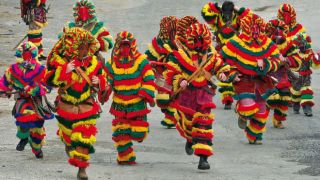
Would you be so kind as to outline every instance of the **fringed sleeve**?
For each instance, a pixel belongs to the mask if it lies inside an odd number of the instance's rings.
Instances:
[[[91,32],[98,41],[99,41],[100,45],[100,51],[105,52],[106,52],[113,47],[113,39],[110,33],[107,29],[108,28],[104,27],[104,23],[102,22],[98,22],[98,23],[95,27]]]
[[[63,59],[58,55],[54,54],[49,62],[48,71],[45,77],[46,83],[50,86],[58,87],[62,87],[69,83],[71,83],[72,78],[71,80],[72,73],[66,73],[67,66],[68,62]]]
[[[155,80],[154,74],[151,67],[149,63],[146,63],[144,67],[142,69],[142,83],[141,87],[138,92],[139,95],[141,95],[147,99],[145,100],[151,104],[154,104],[155,90],[155,85],[154,78]],[[148,61],[146,58],[144,61]],[[144,64],[143,62],[142,64]]]
[[[209,24],[213,31],[216,31],[218,27],[217,26],[217,20],[219,16],[221,13],[220,6],[219,8],[218,3],[210,3],[212,2],[205,4],[201,12],[202,16],[207,23]]]

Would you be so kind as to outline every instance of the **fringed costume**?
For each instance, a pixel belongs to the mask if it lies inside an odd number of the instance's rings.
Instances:
[[[267,101],[268,107],[274,110],[273,118],[272,121],[275,128],[284,129],[282,122],[286,120],[288,108],[288,106],[291,100],[291,95],[290,90],[291,84],[289,80],[296,78],[292,71],[297,69],[300,67],[301,61],[299,57],[298,50],[296,45],[294,45],[293,41],[289,39],[286,35],[288,31],[288,26],[284,22],[277,19],[273,19],[268,22],[266,26],[266,33],[277,45],[283,58],[282,64],[279,69],[279,70],[275,72],[270,74],[271,76],[275,77],[278,81],[276,86],[277,92],[269,97]]]
[[[305,115],[308,116],[312,116],[312,107],[314,106],[313,95],[313,91],[311,85],[311,76],[312,72],[311,68],[320,68],[320,63],[319,54],[314,53],[311,47],[311,40],[310,36],[309,36],[304,33],[298,33],[296,37],[293,40],[294,44],[299,47],[299,56],[301,60],[301,66],[297,71],[299,74],[299,78],[292,80],[292,86],[291,90],[293,106],[294,112],[298,114],[301,106]]]
[[[242,32],[239,36],[234,36],[222,49],[221,53],[223,57],[232,68],[231,76],[235,75],[234,87],[236,95],[235,98],[237,99],[236,110],[239,116],[238,122],[240,128],[244,129],[250,144],[261,144],[262,136],[266,129],[265,125],[270,111],[267,109],[265,100],[274,92],[274,87],[271,77],[266,73],[277,71],[280,63],[279,56],[279,51],[276,44],[273,43],[272,40],[262,33],[264,30],[264,23],[261,17],[254,14],[250,14],[240,20]],[[250,123],[247,125],[247,120]]]
[[[113,39],[110,33],[106,27],[104,26],[104,22],[98,21],[96,14],[95,6],[91,0],[78,0],[75,5],[74,4],[73,11],[74,21],[67,24],[65,28],[66,29],[74,27],[79,27],[83,28],[88,31],[90,31],[93,36],[99,41],[100,47],[96,54],[96,55],[100,61],[101,59],[105,64],[103,56],[98,52],[106,52],[113,47]]]
[[[301,24],[297,22],[296,17],[296,12],[293,6],[289,4],[282,4],[278,11],[278,19],[282,20],[289,28],[289,30],[287,34],[287,38],[291,40],[295,41],[300,50],[299,55],[302,62],[300,69],[297,71],[300,75],[299,79],[292,82],[293,87],[291,90],[292,97],[293,109],[295,113],[299,113],[300,107],[301,105],[306,116],[312,116],[312,111],[311,107],[314,105],[313,98],[313,93],[312,89],[310,85],[311,83],[311,79],[310,77],[311,73],[310,66],[314,65],[315,68],[318,64],[318,62],[311,48],[311,38],[306,35],[305,28]],[[301,39],[297,39],[298,36]]]
[[[241,18],[247,15],[251,11],[243,7],[237,10],[234,9],[234,4],[231,2],[227,2],[223,3],[222,7],[219,7],[218,3],[214,3],[210,2],[203,7],[202,12],[202,16],[204,19],[210,26],[214,34],[216,42],[216,51],[220,51],[222,47],[226,44],[227,41],[238,34],[240,29],[240,25],[239,23]],[[220,86],[219,91],[221,94],[222,100],[222,104],[224,104],[226,109],[231,109],[231,105],[233,102],[234,89],[231,82],[228,83],[224,82],[219,82],[218,85]]]
[[[168,56],[172,51],[176,49],[176,46],[174,40],[176,32],[176,28],[177,18],[173,16],[169,16],[163,18],[160,23],[160,29],[158,37],[154,37],[151,44],[149,44],[148,49],[145,53],[153,68],[155,75],[157,87],[158,92],[156,98],[157,105],[160,107],[162,112],[164,113],[165,117],[161,122],[164,127],[171,128],[175,126],[176,122],[174,116],[176,112],[175,108],[170,106],[170,99],[171,87],[165,82],[163,77],[163,73],[166,69],[165,63],[169,62],[168,61]]]
[[[169,55],[168,70],[164,73],[167,83],[173,87],[173,96],[172,96],[174,107],[177,108],[177,123],[176,127],[180,134],[182,136],[187,139],[186,146],[186,153],[190,155],[194,154],[200,157],[198,168],[203,170],[211,168],[206,159],[213,154],[212,143],[214,137],[213,132],[212,125],[214,121],[214,115],[210,113],[215,106],[213,102],[213,98],[215,89],[215,85],[213,84],[212,75],[219,75],[225,71],[229,71],[229,66],[224,65],[223,61],[219,55],[211,45],[212,41],[212,34],[207,26],[196,21],[192,21],[192,18],[187,17],[180,19],[177,26],[185,30],[177,33],[176,41],[178,50],[175,50]],[[184,88],[182,82],[187,83]]]
[[[133,141],[142,142],[147,137],[149,130],[149,124],[147,121],[147,115],[150,111],[147,106],[148,102],[152,107],[155,104],[154,99],[155,87],[154,78],[154,74],[148,60],[145,55],[140,54],[137,49],[137,43],[132,33],[124,31],[118,34],[116,40],[111,59],[107,62],[106,66],[109,82],[112,87],[113,95],[113,101],[110,109],[110,113],[115,116],[114,120],[112,122],[112,132],[113,130],[112,138],[115,143],[115,146],[118,152],[117,162],[121,165],[126,164],[131,165],[135,164],[136,156],[132,147],[133,145]]]
[[[48,68],[48,72],[46,76],[46,80],[49,85],[59,88],[58,95],[56,99],[57,117],[59,129],[57,133],[66,147],[66,152],[69,157],[69,163],[79,168],[78,177],[89,165],[90,154],[94,152],[94,145],[96,138],[97,129],[95,125],[100,113],[100,106],[95,98],[96,93],[99,95],[105,91],[107,86],[106,74],[101,63],[94,54],[99,48],[99,42],[86,30],[79,28],[72,28],[65,32],[58,42],[57,42],[49,55],[47,64]],[[94,83],[94,79],[98,79],[98,83]],[[73,67],[70,71],[70,67]]]
[[[33,43],[38,49],[38,55],[40,60],[45,60],[46,57],[43,55],[42,34],[42,29],[47,25],[46,12],[47,14],[46,4],[46,0],[20,0],[21,2],[21,17],[24,21],[29,27],[29,30],[27,35],[28,39],[28,41]]]
[[[43,154],[41,149],[43,144],[44,144],[45,130],[43,126],[45,120],[51,119],[54,117],[49,108],[44,108],[45,104],[42,104],[42,100],[46,93],[49,93],[51,89],[44,84],[44,77],[47,69],[39,63],[37,59],[38,53],[37,47],[32,42],[27,42],[20,46],[16,53],[17,63],[11,65],[6,71],[0,82],[0,90],[3,95],[12,91],[16,93],[15,97],[16,101],[12,113],[16,120],[17,132],[17,137],[21,140],[16,149],[20,151],[24,150],[25,145],[29,142],[33,152],[37,158],[42,158]]]

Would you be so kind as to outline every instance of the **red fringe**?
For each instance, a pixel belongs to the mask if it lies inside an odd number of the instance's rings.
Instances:
[[[115,126],[120,123],[121,124],[129,124],[129,121],[125,119],[121,118],[117,118],[112,120],[112,125]]]
[[[124,140],[131,141],[131,136],[126,134],[122,134],[120,135],[111,137],[113,138],[111,139],[115,142],[124,141]]]
[[[172,116],[168,113],[163,113],[165,114],[165,118],[166,118],[170,120],[175,124],[177,123],[177,121],[174,116]]]
[[[36,138],[40,140],[43,140],[46,135],[46,134],[41,135],[39,134],[30,132],[30,136],[34,138]]]
[[[181,55],[178,51],[173,51],[174,56],[176,57],[180,64],[188,70],[192,72],[195,72],[197,68],[194,66],[193,66],[185,61]]]
[[[97,133],[97,128],[93,125],[87,126],[89,125],[80,125],[76,127],[75,127],[72,132],[72,133],[79,132],[81,133],[83,137],[87,138],[91,137],[91,135],[95,136]]]
[[[193,115],[197,112],[189,108],[182,106],[180,106],[178,101],[174,101],[176,102],[172,103],[172,107],[173,107],[181,111],[186,114],[193,116]]]
[[[200,82],[192,81],[191,84],[196,87],[202,87],[206,85],[207,85],[207,81],[205,78],[204,80]]]
[[[184,131],[177,122],[176,127],[176,128],[181,136],[185,138],[190,142],[192,142],[191,138],[186,137]]]
[[[130,79],[118,80],[114,80],[114,86],[127,85],[135,85],[142,82],[142,78],[139,76],[136,78]]]
[[[284,81],[286,82],[282,82],[278,83],[276,87],[279,89],[283,89],[286,88],[291,87],[291,83],[288,81]]]
[[[237,111],[243,111],[241,112],[250,111],[254,109],[259,108],[258,104],[256,103],[252,105],[248,106],[245,106],[239,103],[238,103],[237,107]]]
[[[78,114],[71,113],[67,112],[62,109],[58,108],[57,110],[57,114],[63,118],[71,121],[84,119],[97,114],[99,112],[100,108],[98,104],[96,103],[94,103],[92,109],[89,111],[84,113]]]
[[[206,120],[200,117],[193,119],[193,124],[208,125],[212,125],[214,120],[212,119],[206,119]]]
[[[274,114],[274,118],[278,121],[286,121],[286,116],[282,116],[277,114]]]
[[[200,156],[198,155],[203,155],[208,156],[208,157],[213,155],[213,152],[212,152],[208,150],[202,149],[195,149],[194,154]]]
[[[252,136],[245,130],[246,134],[247,137],[250,142],[254,142],[256,139],[256,137]]]
[[[307,70],[305,71],[301,71],[298,73],[302,76],[306,76],[312,74],[312,70]]]
[[[130,124],[131,126],[140,127],[149,127],[149,123],[145,121],[141,120],[134,120],[136,121],[131,121]]]
[[[308,105],[312,107],[313,105],[314,107],[314,103],[311,101],[307,101],[309,102],[305,102],[301,104],[301,106],[305,106]]]
[[[264,119],[268,118],[269,112],[269,110],[267,110],[263,113],[256,113],[254,117],[257,118],[264,118]]]
[[[195,138],[204,138],[210,140],[212,140],[214,136],[213,133],[206,133],[192,132],[192,137]]]
[[[216,107],[216,105],[212,102],[213,103],[208,103],[201,106],[201,110],[204,110],[209,108],[210,109],[215,109]]]
[[[39,118],[40,117],[36,114],[31,114],[33,115],[28,115],[17,117],[16,118],[17,121],[20,122],[26,123],[28,122],[43,121],[43,119]]]
[[[148,93],[143,90],[139,90],[138,94],[143,96],[144,98],[145,96],[145,100],[151,104],[154,104],[155,102],[153,98],[154,97],[151,97]]]
[[[308,94],[313,95],[313,91],[311,89],[308,89],[301,91],[302,96],[303,95]]]
[[[261,131],[265,126],[266,125],[261,126],[256,123],[252,121],[250,122],[250,126],[254,127],[255,129]]]
[[[136,117],[143,116],[151,112],[151,110],[147,109],[142,110],[134,112],[127,112],[127,113],[123,111],[118,111],[114,109],[111,107],[109,112],[113,115],[117,117],[125,117],[129,119],[132,118]]]
[[[233,100],[232,96],[225,96],[222,100],[222,104],[233,103],[234,100]]]
[[[122,152],[118,152],[118,155],[121,157],[123,157],[131,153],[132,151],[133,153],[133,151],[132,147],[129,147],[128,149]]]
[[[62,134],[64,141],[68,143],[69,144],[71,144],[71,138],[63,132],[62,133]]]
[[[68,162],[70,162],[68,163],[76,167],[81,168],[87,168],[89,165],[90,164],[86,161],[82,161],[76,158],[69,158]]]

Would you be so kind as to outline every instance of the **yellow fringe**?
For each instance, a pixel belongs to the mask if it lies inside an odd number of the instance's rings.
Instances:
[[[118,148],[116,147],[120,146],[123,146],[131,142],[132,141],[124,140],[120,140],[122,141],[115,142],[114,147]]]
[[[301,95],[301,91],[297,91],[292,88],[290,88],[290,91],[292,95],[299,96]]]
[[[96,142],[96,138],[92,135],[91,134],[90,138],[83,138],[81,133],[77,132],[76,133],[72,133],[71,138],[71,140],[77,142],[77,141],[87,144],[92,145]]]
[[[72,132],[72,131],[73,130],[69,129],[60,123],[58,123],[59,130],[68,136],[71,136]]]
[[[202,149],[207,150],[212,152],[213,150],[213,148],[211,146],[203,144],[198,143],[194,145],[193,144],[192,149],[196,150],[194,149]]]
[[[135,152],[133,151],[127,155],[122,157],[118,156],[118,161],[129,161],[131,157],[134,157],[135,156]]]
[[[193,127],[192,130],[192,132],[197,132],[207,134],[213,134],[214,133],[213,129],[205,130],[206,129],[201,129]]]
[[[75,128],[82,125],[89,126],[95,126],[97,121],[96,119],[89,119],[91,120],[82,121],[75,123],[72,125],[72,128]]]
[[[79,157],[85,160],[86,161],[90,160],[90,156],[86,154],[80,153],[75,150],[74,150],[69,153],[69,154],[71,158],[78,157]]]
[[[135,90],[140,88],[141,87],[141,83],[137,83],[139,84],[131,85],[126,85],[114,86],[114,89],[121,91],[122,90]]]
[[[87,99],[91,96],[91,92],[90,87],[86,92],[82,93],[79,99],[67,94],[64,94],[62,95],[63,99],[64,99],[69,102],[74,103],[74,104],[82,102]]]
[[[227,83],[219,81],[217,84],[218,86],[223,87],[233,87],[233,84],[231,83]]]
[[[152,55],[158,59],[160,58],[160,56],[156,50],[154,48],[152,44],[148,44],[148,49]]]
[[[113,97],[113,101],[119,104],[125,105],[134,104],[138,103],[138,102],[142,101],[142,98],[138,97],[130,100],[129,101],[125,101],[120,98],[118,98],[118,97],[114,95]]]
[[[193,119],[201,117],[207,117],[209,119],[214,119],[215,118],[214,114],[205,114],[198,112],[196,112],[193,117]]]
[[[147,61],[146,59],[146,55],[142,55],[138,57],[135,61],[132,67],[130,68],[118,68],[115,63],[111,63],[111,59],[110,58],[109,62],[112,66],[112,70],[113,69],[115,74],[132,74],[138,70],[139,66],[143,61]]]
[[[129,129],[130,129],[130,125],[128,124],[117,124],[116,126],[112,126],[112,131],[114,132],[120,129],[122,130]]]
[[[149,128],[148,127],[144,127],[132,126],[131,129],[132,132],[148,132],[149,130]]]
[[[163,93],[161,94],[157,94],[156,97],[157,100],[170,100],[170,95],[168,94]]]

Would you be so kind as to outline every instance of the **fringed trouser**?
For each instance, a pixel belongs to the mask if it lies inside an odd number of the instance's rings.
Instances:
[[[269,97],[267,100],[267,107],[274,110],[273,118],[273,122],[275,126],[276,125],[283,121],[286,121],[287,114],[289,102],[291,102],[291,96],[290,89],[291,85],[287,74],[287,69],[285,68],[281,68],[276,72],[272,74],[272,75],[277,78],[279,82],[277,84],[276,89],[277,87],[277,92]]]
[[[113,130],[112,138],[115,143],[115,146],[118,152],[118,156],[117,159],[118,163],[122,163],[135,164],[135,162],[136,158],[135,153],[132,147],[133,146],[133,142],[132,141],[142,142],[147,136],[149,131],[149,124],[146,120],[146,116],[141,116],[143,117],[128,118],[120,117],[115,117],[115,118],[112,122],[112,132]]]
[[[34,125],[31,127],[27,127],[22,125],[18,125],[17,123],[17,137],[20,139],[28,139],[29,141],[29,143],[32,149],[32,152],[36,155],[40,152],[43,145],[45,143],[44,138],[46,136],[44,126],[43,128],[44,121],[39,121],[32,123]]]
[[[74,166],[81,168],[85,168],[89,166],[90,154],[96,152],[93,146],[96,141],[97,128],[96,127],[96,119],[100,117],[98,112],[100,108],[98,104],[94,103],[93,105],[85,105],[90,107],[88,111],[81,113],[74,114],[74,113],[65,111],[72,109],[71,105],[63,106],[69,109],[63,108],[57,110],[58,116],[56,116],[58,121],[58,125],[59,129],[57,133],[58,135],[67,147],[71,147],[71,151],[69,153],[69,163]]]
[[[219,81],[218,86],[220,86],[219,90],[217,90],[221,93],[222,103],[223,104],[232,104],[234,100],[233,101],[234,90],[232,83],[226,83],[220,82]]]
[[[240,82],[235,83],[235,91],[237,94],[237,98],[238,100],[236,106],[236,110],[240,118],[245,121],[249,121],[245,130],[245,133],[250,143],[254,143],[257,141],[261,141],[263,134],[266,130],[266,122],[268,119],[269,111],[266,105],[266,100],[270,95],[274,93],[274,86],[271,79],[268,77],[263,77],[243,75]]]
[[[38,56],[43,55],[43,51],[42,38],[42,27],[37,23],[32,22],[31,24],[30,22],[29,28],[28,35],[27,33],[28,41],[29,41],[36,45],[38,49],[38,54],[40,55]]]
[[[305,75],[307,76],[301,76],[296,80],[292,82],[292,87],[290,90],[292,97],[292,102],[295,103],[300,103],[301,106],[314,106],[313,93],[313,91],[311,85],[311,76],[309,75]]]
[[[212,127],[214,120],[214,115],[210,113],[215,106],[212,102],[213,94],[208,93],[207,90],[200,88],[198,89],[191,89],[185,90],[178,100],[174,105],[177,109],[177,116],[176,114],[177,123],[176,127],[182,137],[186,138],[187,141],[193,144],[194,154],[198,156],[204,155],[205,156],[211,156],[213,153],[212,143],[214,135]]]

